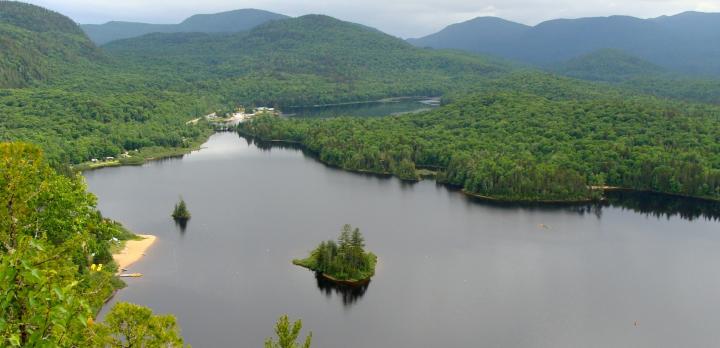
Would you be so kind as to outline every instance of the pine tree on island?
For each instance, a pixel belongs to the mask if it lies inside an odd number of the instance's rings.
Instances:
[[[172,216],[176,221],[181,222],[187,222],[191,217],[191,215],[184,200],[181,197],[180,200],[175,206],[173,211]]]
[[[308,258],[292,260],[294,264],[307,268],[320,274],[330,280],[352,285],[366,282],[374,275],[377,258],[374,254],[364,250],[365,244],[365,240],[358,228],[353,229],[351,225],[345,224],[342,229],[339,237],[337,241],[330,240],[322,243],[314,250],[310,254]]]

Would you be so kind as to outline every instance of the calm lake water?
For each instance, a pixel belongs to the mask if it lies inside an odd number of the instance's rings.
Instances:
[[[152,307],[156,312],[176,314],[187,342],[196,347],[261,347],[280,314],[303,319],[304,327],[314,332],[314,348],[449,347],[712,347],[720,343],[720,226],[717,206],[655,196],[621,194],[604,206],[517,206],[482,203],[429,181],[409,185],[395,179],[349,173],[327,167],[295,149],[260,149],[232,132],[213,135],[204,148],[183,158],[150,163],[140,167],[109,168],[85,173],[104,215],[120,221],[136,232],[158,235],[159,239],[142,261],[131,267],[131,271],[145,273],[145,278],[127,280],[128,288],[121,290],[113,301],[128,301]],[[319,241],[335,238],[345,222],[360,227],[371,250],[381,257],[376,275],[366,289],[340,290],[317,280],[312,272],[292,265],[291,259],[305,256]],[[186,199],[193,216],[184,232],[168,217],[180,194]]]
[[[323,106],[295,107],[283,108],[283,116],[290,117],[317,118],[325,118],[341,116],[366,117],[374,117],[423,111],[428,110],[439,105],[439,98],[408,98],[383,101],[344,104]]]

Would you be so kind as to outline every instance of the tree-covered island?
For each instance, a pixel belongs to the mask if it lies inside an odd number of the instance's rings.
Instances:
[[[365,244],[363,237],[358,228],[353,229],[351,225],[345,224],[342,229],[339,237],[337,241],[330,240],[322,243],[314,250],[310,254],[307,258],[293,260],[293,264],[304,267],[316,272],[326,278],[335,282],[350,285],[359,285],[367,282],[375,273],[375,268],[377,257],[373,253],[364,251]]]
[[[173,219],[178,222],[183,223],[188,221],[191,217],[191,215],[184,200],[184,199],[181,198],[179,202],[175,205],[172,215]]]

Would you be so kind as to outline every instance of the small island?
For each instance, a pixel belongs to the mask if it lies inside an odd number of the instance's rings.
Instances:
[[[180,200],[175,206],[172,215],[173,219],[177,222],[182,223],[186,223],[191,217],[191,215],[184,200],[181,197]]]
[[[343,225],[343,227],[337,242],[332,240],[326,242],[322,242],[316,249],[311,252],[308,258],[293,260],[293,264],[307,268],[315,272],[328,280],[341,284],[355,286],[366,284],[374,274],[377,257],[373,253],[364,251],[365,244],[364,239],[358,228],[353,229],[351,225]]]

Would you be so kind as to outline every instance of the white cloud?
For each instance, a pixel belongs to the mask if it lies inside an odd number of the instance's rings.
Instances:
[[[29,0],[29,2],[61,12],[82,23],[99,23],[111,20],[123,20],[159,23],[176,23],[193,14],[210,13],[242,8],[257,8],[294,16],[312,13],[320,13],[375,27],[388,33],[403,37],[420,36],[434,32],[450,24],[480,16],[496,16],[528,24],[536,24],[545,20],[557,18],[573,18],[589,16],[630,15],[646,18],[674,14],[688,10],[709,11],[720,11],[720,0],[617,0],[613,1],[603,0],[373,0],[208,0],[201,2],[189,0]]]

